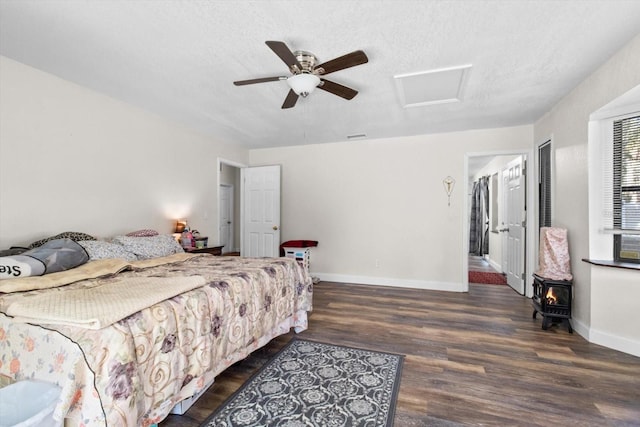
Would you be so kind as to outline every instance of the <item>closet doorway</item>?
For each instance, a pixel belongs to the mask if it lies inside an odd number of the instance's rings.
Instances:
[[[220,235],[219,244],[223,246],[223,253],[235,252],[234,234],[236,234],[234,231],[236,221],[234,219],[234,192],[235,186],[228,184],[220,184],[220,200],[219,204],[220,210],[219,225]]]
[[[241,248],[241,207],[240,205],[241,197],[240,193],[241,189],[241,169],[246,166],[226,160],[218,159],[218,199],[219,239],[219,244],[225,246],[221,249],[223,254],[235,254],[240,252]]]

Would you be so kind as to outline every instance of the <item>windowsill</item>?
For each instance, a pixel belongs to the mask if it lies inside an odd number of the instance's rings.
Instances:
[[[607,260],[595,260],[587,259],[583,258],[582,261],[586,262],[593,265],[606,267],[619,268],[634,270],[640,271],[640,263],[619,262]]]

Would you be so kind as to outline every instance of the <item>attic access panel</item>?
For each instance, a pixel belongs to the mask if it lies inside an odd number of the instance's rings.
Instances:
[[[472,65],[464,65],[455,67],[439,69],[421,72],[397,75],[394,77],[401,101],[404,108],[422,106],[445,103],[460,102],[463,96],[463,91]]]

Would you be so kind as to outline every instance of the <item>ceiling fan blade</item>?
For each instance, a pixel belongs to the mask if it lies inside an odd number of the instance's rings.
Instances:
[[[368,58],[362,50],[358,50],[326,62],[315,67],[314,70],[322,71],[318,69],[322,68],[324,70],[318,74],[325,75],[337,71],[359,65],[363,64],[368,62]]]
[[[349,100],[353,99],[359,92],[353,89],[325,79],[321,79],[322,83],[318,87],[318,88],[326,91],[343,98]]]
[[[299,97],[291,88],[281,108],[286,109],[294,107]]]
[[[302,70],[302,67],[295,56],[285,43],[280,41],[267,41],[265,42],[274,53],[288,66],[290,70],[295,66],[300,70]]]
[[[270,77],[253,79],[238,81],[233,81],[234,85],[239,86],[253,84],[260,83],[269,82],[273,81],[286,80],[286,77],[282,77],[279,76],[275,77]]]

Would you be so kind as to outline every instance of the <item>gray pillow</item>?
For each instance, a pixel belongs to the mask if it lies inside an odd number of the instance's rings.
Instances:
[[[85,263],[89,260],[89,256],[82,246],[70,239],[57,239],[49,241],[38,247],[19,254],[0,258],[0,279],[4,279],[20,277],[35,276],[67,270],[76,267]]]

